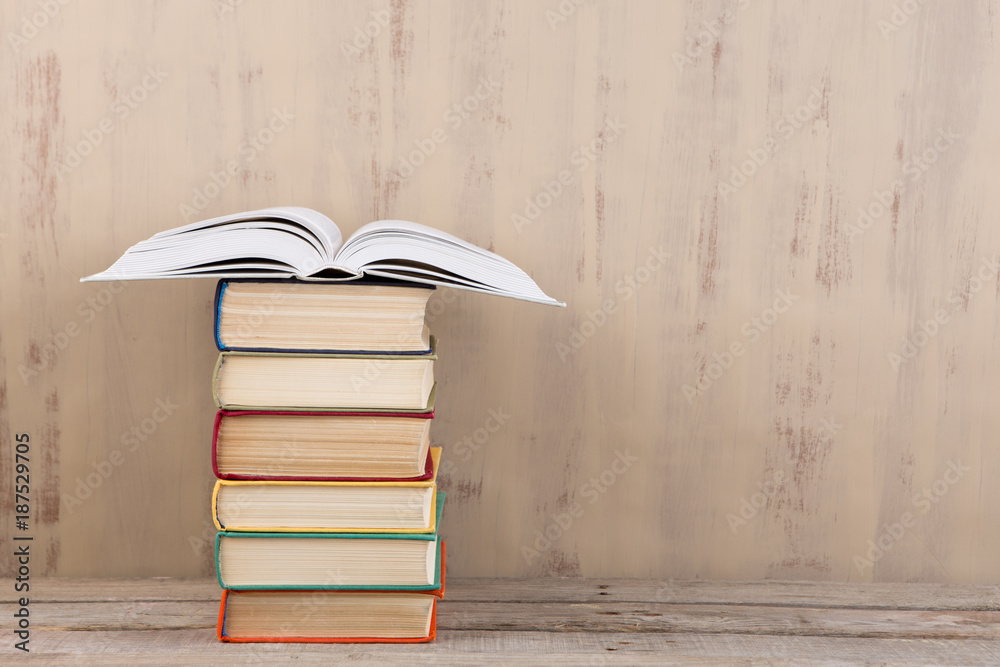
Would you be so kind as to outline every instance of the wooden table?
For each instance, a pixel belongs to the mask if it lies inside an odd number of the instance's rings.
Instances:
[[[446,598],[439,607],[438,641],[422,645],[375,645],[219,644],[214,635],[220,592],[214,580],[154,579],[106,580],[44,579],[31,582],[31,658],[45,664],[276,664],[387,664],[692,665],[729,663],[790,665],[843,663],[1000,665],[1000,587],[981,585],[870,584],[546,579],[449,579]],[[12,647],[11,633],[5,632],[0,662],[8,663],[26,656]],[[2,581],[4,609],[12,610],[13,581]]]

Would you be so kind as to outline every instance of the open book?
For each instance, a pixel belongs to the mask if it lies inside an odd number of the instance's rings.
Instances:
[[[352,280],[367,275],[459,288],[553,305],[566,305],[547,296],[526,273],[504,258],[443,232],[410,221],[376,221],[363,226],[345,241],[334,222],[317,211],[299,207],[276,207],[218,217],[162,232],[129,248],[108,270],[82,279],[86,281],[203,277],[222,278],[296,278],[304,280]]]

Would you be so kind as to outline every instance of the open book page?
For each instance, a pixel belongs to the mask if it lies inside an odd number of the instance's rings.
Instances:
[[[334,258],[334,263],[366,274],[457,287],[556,305],[565,305],[546,295],[526,273],[506,259],[442,231],[408,221],[386,220],[367,224],[350,237]]]
[[[341,243],[341,233],[331,220],[318,212],[299,207],[276,207],[214,218],[165,231],[132,246],[110,269],[82,280],[112,280],[204,276],[308,275],[326,267]]]
[[[500,256],[441,231],[412,222],[389,220],[365,224],[344,243],[336,225],[322,213],[299,207],[275,207],[213,218],[162,232],[129,248],[109,269],[81,280],[86,281],[196,277],[291,278],[320,281],[354,280],[363,274],[454,287],[554,305],[565,305],[547,296],[524,271]]]
[[[342,235],[339,229],[331,219],[319,212],[309,208],[288,206],[282,206],[231,214],[193,223],[158,233],[149,239],[165,238],[198,230],[206,230],[237,222],[256,221],[271,221],[285,223],[285,228],[306,238],[312,236],[323,250],[325,258],[332,258],[342,245]]]

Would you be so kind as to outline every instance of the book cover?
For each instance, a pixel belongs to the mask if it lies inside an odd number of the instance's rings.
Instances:
[[[231,532],[223,531],[217,533],[215,543],[215,561],[217,577],[220,587],[235,590],[396,590],[419,591],[439,589],[441,585],[441,544],[436,531],[432,533],[308,533],[298,532],[294,533],[274,532]],[[220,563],[220,546],[222,538],[231,539],[258,538],[289,539],[294,538],[319,539],[365,539],[388,540],[417,540],[437,542],[434,582],[428,585],[400,586],[360,585],[350,586],[332,584],[327,586],[304,585],[300,586],[278,585],[229,585],[224,581]],[[446,494],[438,491],[436,499],[436,508],[435,527],[439,529]]]
[[[414,643],[429,642],[436,638],[437,600],[444,597],[446,583],[446,546],[443,541],[440,546],[440,587],[423,593],[434,597],[429,633],[424,637],[404,638],[364,637],[300,637],[296,636],[282,637],[272,636],[250,637],[232,637],[227,634],[226,629],[229,595],[239,595],[239,591],[223,590],[217,624],[217,637],[219,641],[238,643]],[[391,591],[369,591],[373,596],[393,592]],[[289,619],[290,624],[295,622],[294,617]]]
[[[309,476],[250,475],[230,473],[221,475],[218,464],[218,441],[220,427],[224,419],[233,418],[249,415],[261,415],[272,414],[279,415],[328,416],[332,418],[337,416],[364,417],[401,417],[434,419],[433,402],[435,397],[432,391],[430,410],[426,412],[395,412],[345,411],[273,410],[219,410],[214,421],[211,451],[213,473],[218,479],[233,480],[262,481],[390,481],[386,478],[319,477]],[[420,481],[430,479],[433,475],[433,462],[429,451],[424,471],[421,475],[409,478],[394,478],[394,481]]]
[[[231,279],[218,281],[214,298],[214,324],[213,328],[216,345],[220,351],[237,351],[257,353],[268,352],[294,352],[298,353],[368,355],[376,354],[389,355],[424,355],[432,352],[431,348],[424,350],[391,351],[381,350],[353,350],[321,349],[291,350],[275,347],[250,347],[228,346],[223,344],[220,333],[220,325],[222,314],[222,300],[228,285],[236,282],[255,283],[300,283],[305,282],[294,278],[255,278]],[[432,285],[385,279],[375,279],[366,277],[359,280],[330,284],[339,288],[360,285],[379,285],[396,286],[433,291],[437,287]]]
[[[406,363],[410,361],[436,361],[436,338],[431,336],[431,353],[419,355],[364,354],[344,353],[329,354],[284,352],[269,352],[259,353],[228,351],[221,352],[217,360],[212,377],[212,393],[217,407],[225,410],[315,412],[331,412],[400,413],[433,413],[436,396],[437,382],[433,384],[425,406],[418,408],[369,407],[357,408],[347,405],[316,407],[248,405],[224,403],[219,393],[219,379],[221,371],[228,358],[239,357],[282,357],[300,360],[309,358],[365,360],[369,364],[378,364],[380,360],[391,360],[395,363]]]
[[[437,529],[437,514],[438,494],[434,494],[431,499],[431,508],[429,528],[424,529],[393,529],[328,527],[320,529],[290,528],[276,526],[263,528],[249,528],[235,524],[223,525],[219,515],[218,498],[220,490],[225,486],[237,488],[243,487],[268,486],[337,488],[352,487],[397,487],[432,488],[436,486],[436,476],[442,451],[442,447],[431,447],[428,455],[432,468],[432,475],[430,479],[419,481],[402,480],[352,481],[239,481],[217,480],[212,496],[212,515],[216,528],[221,531],[238,532],[280,532],[297,533],[310,532],[343,533],[349,532],[374,534],[379,533],[434,533]]]

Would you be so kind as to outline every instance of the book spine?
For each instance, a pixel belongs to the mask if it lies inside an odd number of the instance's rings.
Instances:
[[[220,331],[221,311],[223,295],[228,284],[228,281],[220,280],[217,284],[214,300],[214,332],[217,348],[221,351],[226,349],[221,340]]]
[[[353,410],[310,410],[306,409],[298,410],[234,409],[223,408],[219,411],[223,417],[235,417],[251,415],[311,416],[342,417],[389,417],[434,419],[434,411],[425,412],[383,411],[369,412]]]
[[[223,481],[218,479],[213,489],[211,507],[212,518],[217,530],[222,531],[226,530],[226,527],[221,524],[218,512],[218,497]]]
[[[218,449],[218,438],[222,420],[224,416],[224,412],[220,409],[216,415],[213,428],[211,451],[211,457],[213,472],[217,479],[223,479],[224,477],[219,473],[217,447]]]
[[[221,588],[226,589],[228,588],[223,581],[219,559],[220,553],[220,543],[223,533],[221,532],[217,532],[215,543],[215,567],[217,576],[217,580]]]
[[[217,640],[227,642],[232,640],[224,634],[227,602],[229,591],[223,588],[223,591],[219,610],[217,626]]]
[[[226,353],[227,352],[221,352],[218,358],[213,372],[212,385],[212,389],[213,397],[218,408],[222,408],[223,406],[219,392],[219,377]]]

